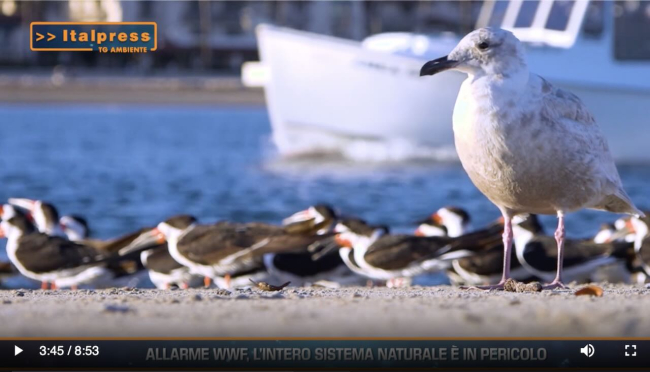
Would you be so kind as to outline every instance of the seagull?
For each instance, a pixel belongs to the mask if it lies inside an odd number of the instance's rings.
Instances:
[[[641,216],[642,212],[635,207],[623,188],[622,183],[606,141],[592,116],[578,97],[569,92],[555,87],[543,78],[528,71],[522,44],[511,32],[496,28],[481,28],[466,35],[448,56],[427,62],[421,69],[420,76],[433,75],[446,70],[456,70],[469,75],[461,86],[453,112],[453,128],[456,148],[463,167],[474,184],[500,211],[505,221],[503,234],[504,260],[502,279],[498,284],[480,288],[485,289],[502,289],[506,280],[510,278],[510,260],[513,241],[512,219],[515,215],[531,213],[557,215],[558,221],[555,237],[558,251],[555,277],[544,289],[564,288],[562,273],[565,232],[565,214],[585,208]]]

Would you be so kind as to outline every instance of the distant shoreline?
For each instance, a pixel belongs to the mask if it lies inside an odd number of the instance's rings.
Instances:
[[[126,76],[84,77],[69,77],[53,74],[51,75],[0,75],[0,103],[95,103],[118,104],[169,104],[192,105],[265,105],[264,93],[262,89],[244,87],[238,77],[130,77]]]

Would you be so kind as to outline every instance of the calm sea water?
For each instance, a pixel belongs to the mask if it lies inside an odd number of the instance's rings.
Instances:
[[[77,213],[86,216],[96,237],[108,238],[148,225],[153,225],[174,214],[190,212],[206,222],[220,219],[279,223],[282,218],[313,203],[326,202],[338,207],[345,213],[357,215],[373,222],[386,224],[401,232],[414,229],[413,222],[431,213],[442,205],[461,205],[472,214],[476,228],[498,217],[498,210],[475,189],[459,165],[429,161],[360,164],[326,159],[281,160],[270,142],[270,123],[264,107],[213,108],[146,106],[5,105],[0,107],[0,199],[26,197],[51,201],[63,213]],[[620,165],[620,171],[628,192],[640,207],[650,208],[650,165]],[[600,212],[581,212],[568,217],[568,233],[575,236],[586,236],[595,232],[601,222],[613,220],[617,216]],[[553,216],[543,219],[552,228]],[[0,256],[4,256],[3,242],[0,246]]]

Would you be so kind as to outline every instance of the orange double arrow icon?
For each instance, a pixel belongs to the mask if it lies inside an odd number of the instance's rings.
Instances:
[[[48,42],[54,39],[55,39],[55,35],[52,34],[48,32],[47,35],[48,35],[48,39],[45,41],[49,41]],[[36,41],[38,41],[42,40],[45,36],[39,33],[36,33],[37,36]]]

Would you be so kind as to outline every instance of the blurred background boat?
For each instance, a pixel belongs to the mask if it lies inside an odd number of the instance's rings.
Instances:
[[[464,76],[459,73],[442,75],[429,79],[419,78],[419,70],[423,62],[448,54],[463,35],[443,33],[433,36],[411,33],[382,33],[370,36],[360,42],[262,24],[257,30],[261,62],[244,64],[242,76],[244,83],[250,86],[263,86],[273,129],[273,140],[281,154],[288,156],[327,153],[336,153],[353,160],[399,160],[405,157],[424,157],[445,160],[455,158],[451,118],[456,95]],[[591,110],[608,139],[613,152],[618,160],[650,160],[650,153],[643,151],[650,138],[650,131],[638,131],[639,124],[647,120],[650,100],[650,45],[638,37],[650,30],[647,22],[636,22],[636,11],[650,12],[635,5],[617,5],[612,2],[566,1],[485,1],[478,15],[475,27],[494,26],[511,30],[526,44],[530,69],[559,86],[577,94]],[[627,17],[623,17],[623,8],[632,11]]]

